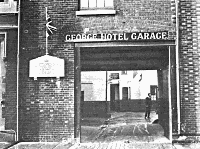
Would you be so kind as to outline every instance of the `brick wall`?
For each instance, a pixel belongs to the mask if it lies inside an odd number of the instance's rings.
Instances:
[[[79,29],[74,28],[75,20],[74,10],[77,9],[77,1],[69,0],[71,1],[66,1],[58,0],[53,2],[41,0],[28,1],[24,0],[21,7],[22,11],[21,18],[20,63],[20,113],[19,130],[20,140],[29,141],[60,141],[64,139],[74,138],[74,49],[72,44],[64,44],[64,34],[71,32],[78,30]],[[29,77],[29,61],[34,58],[41,56],[45,54],[45,28],[46,22],[45,9],[48,5],[48,13],[53,23],[57,28],[57,32],[51,36],[48,42],[49,55],[65,59],[65,77],[61,79],[61,84],[60,88],[56,87],[56,78],[38,78],[36,81]]]
[[[122,1],[118,0],[114,0],[114,8],[116,11],[116,15],[109,15],[89,16],[85,17],[81,16],[78,17],[79,22],[83,29],[85,28],[89,28],[90,29],[89,33],[106,33],[110,32],[117,33],[128,32],[149,31],[159,31],[166,30],[174,32],[173,31],[175,30],[173,21],[174,19],[173,14],[174,16],[174,0],[150,0],[146,1],[140,0],[126,0]]]
[[[82,111],[82,117],[108,117],[106,106],[108,106],[109,108],[110,102],[105,103],[107,102],[105,101],[84,101],[84,103],[83,103],[81,108],[83,108]]]
[[[134,112],[145,112],[146,108],[145,110],[145,99],[130,99],[132,100],[127,100],[115,101],[115,103],[116,111],[120,111],[125,112],[123,111],[131,112],[129,111]],[[152,100],[152,104],[151,111],[156,111],[157,107],[157,104],[155,100]]]

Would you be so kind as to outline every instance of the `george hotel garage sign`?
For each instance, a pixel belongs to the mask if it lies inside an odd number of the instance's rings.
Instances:
[[[168,33],[167,31],[163,31],[161,32],[142,32],[124,33],[118,33],[120,34],[111,33],[93,34],[67,34],[65,37],[65,42],[79,42],[96,41],[145,41],[143,40],[148,41],[148,40],[150,41],[154,40],[155,41],[159,41],[168,40]]]

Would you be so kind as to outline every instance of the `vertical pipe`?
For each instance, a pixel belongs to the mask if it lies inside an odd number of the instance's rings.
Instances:
[[[175,0],[176,10],[176,79],[177,83],[176,81],[177,85],[177,113],[178,129],[178,134],[180,134],[180,82],[179,78],[180,80],[179,73],[179,18],[178,20],[179,16],[178,13],[179,5],[178,7],[179,3],[178,0]]]
[[[16,140],[14,141],[19,141],[19,62],[20,46],[20,21],[21,5],[21,0],[19,0],[18,13],[18,43],[17,58],[17,103],[16,107],[17,111],[17,125],[16,136]]]
[[[74,77],[75,75],[74,80],[74,90],[75,94],[74,92],[75,97],[74,104],[75,109],[74,110],[75,115],[74,122],[74,134],[76,135],[74,135],[77,142],[78,143],[82,142],[81,141],[81,114],[82,114],[80,110],[81,108],[81,73],[80,56],[80,49],[79,47],[75,47],[75,43],[74,45]]]
[[[106,115],[108,111],[108,107],[107,96],[107,82],[108,84],[107,80],[107,76],[108,74],[106,69]]]
[[[6,57],[7,53],[7,43],[6,45],[7,37],[7,33],[5,33],[5,37],[4,46],[4,57]]]

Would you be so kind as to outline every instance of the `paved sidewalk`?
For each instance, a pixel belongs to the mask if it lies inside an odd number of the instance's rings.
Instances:
[[[85,144],[81,144],[78,146],[74,146],[69,149],[176,149],[172,144],[168,144],[154,143],[128,143],[116,142],[112,142],[110,143],[94,143],[88,144],[90,143]]]
[[[119,142],[101,143],[85,143],[77,144],[73,145],[69,143],[47,143],[29,142],[23,142],[9,148],[10,149],[200,149],[200,144],[196,143],[198,144],[192,143],[194,144],[178,144],[178,143],[171,145],[173,144],[167,143],[129,143]]]

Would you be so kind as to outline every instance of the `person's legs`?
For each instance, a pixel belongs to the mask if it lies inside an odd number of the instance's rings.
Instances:
[[[148,112],[147,117],[150,118],[150,114],[151,108],[148,108]]]
[[[146,106],[145,113],[145,120],[147,118],[148,114],[148,108]]]

